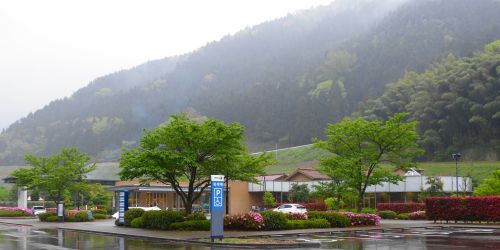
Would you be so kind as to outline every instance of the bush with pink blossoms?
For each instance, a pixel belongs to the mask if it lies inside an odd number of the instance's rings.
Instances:
[[[366,214],[360,213],[346,212],[342,212],[340,213],[344,214],[349,218],[351,227],[352,226],[366,226],[379,225],[381,217],[375,214]]]
[[[258,230],[263,229],[264,225],[264,220],[261,214],[256,212],[249,212],[249,213],[233,215],[229,215],[224,218],[224,226],[226,229],[245,230]]]
[[[425,220],[427,219],[426,212],[424,211],[418,211],[414,212],[407,214],[409,215],[409,219],[414,220]]]
[[[27,216],[31,216],[32,212],[32,210],[31,209],[27,209],[16,207],[0,207],[0,217],[12,217]]]
[[[288,213],[287,215],[286,213],[287,219],[292,220],[306,220],[308,219],[308,215],[305,213]]]

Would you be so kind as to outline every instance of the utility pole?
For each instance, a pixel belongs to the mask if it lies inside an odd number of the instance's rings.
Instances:
[[[461,156],[461,153],[453,153],[452,156],[455,161],[456,165],[456,194],[457,198],[459,196],[458,183],[458,160]]]

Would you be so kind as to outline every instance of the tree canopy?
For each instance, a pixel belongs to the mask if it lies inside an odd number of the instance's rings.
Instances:
[[[500,195],[500,169],[493,171],[493,177],[491,178],[484,179],[482,183],[476,188],[474,190],[474,195],[481,196],[487,196]]]
[[[382,182],[397,182],[403,178],[396,174],[391,169],[381,167],[381,163],[387,163],[398,168],[404,169],[413,165],[412,159],[423,152],[416,143],[418,137],[415,130],[416,122],[403,122],[404,114],[397,114],[386,121],[377,120],[369,121],[362,118],[347,118],[338,123],[329,125],[326,131],[327,140],[316,140],[315,145],[334,153],[330,156],[320,159],[320,165],[319,170],[333,178],[338,178],[338,174],[342,177],[343,184],[356,191],[358,195],[358,205],[357,209],[361,211],[362,205],[362,201],[366,188],[370,185],[376,185]]]
[[[217,174],[228,175],[228,178],[234,180],[255,181],[255,176],[264,173],[264,166],[270,162],[270,157],[266,154],[254,156],[249,154],[246,147],[242,144],[244,129],[238,122],[227,125],[220,121],[213,119],[207,119],[201,122],[190,119],[184,114],[180,115],[172,115],[170,120],[163,126],[146,131],[140,140],[140,145],[135,148],[124,150],[120,158],[120,175],[123,180],[139,179],[145,182],[157,181],[171,186],[179,196],[183,203],[186,212],[191,213],[192,205],[201,195],[204,190],[210,185],[210,175]]]
[[[32,155],[26,155],[25,159],[27,163],[32,168],[24,168],[18,169],[12,174],[16,179],[16,185],[21,186],[25,186],[29,189],[31,189],[43,194],[46,200],[51,200],[58,204],[71,195],[71,193],[80,191],[86,189],[87,185],[86,178],[86,174],[95,169],[95,164],[90,164],[90,157],[80,151],[76,148],[64,148],[58,153],[52,156],[44,157],[39,157]]]

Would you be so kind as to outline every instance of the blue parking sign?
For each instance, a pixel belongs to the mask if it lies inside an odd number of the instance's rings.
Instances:
[[[212,175],[211,182],[211,211],[223,211],[224,209],[224,176],[222,175]]]
[[[224,210],[224,180],[225,180],[223,175],[211,175],[211,194],[210,198],[211,228],[211,239],[218,238],[223,239],[223,232]]]

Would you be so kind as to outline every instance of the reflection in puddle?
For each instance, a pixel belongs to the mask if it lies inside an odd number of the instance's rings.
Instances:
[[[302,234],[294,236],[280,235],[271,236],[272,238],[289,239],[305,242],[321,242],[321,249],[447,249],[500,249],[500,229],[470,228],[457,228],[453,227],[437,228],[418,228],[345,232],[337,232],[314,234]],[[232,248],[211,247],[199,245],[192,245],[166,241],[157,241],[149,239],[125,237],[61,230],[42,230],[24,226],[10,226],[0,224],[0,249],[19,249],[23,250],[40,249],[53,249],[57,250],[78,249],[126,250],[139,249],[184,249],[194,250],[217,249],[234,249]]]

